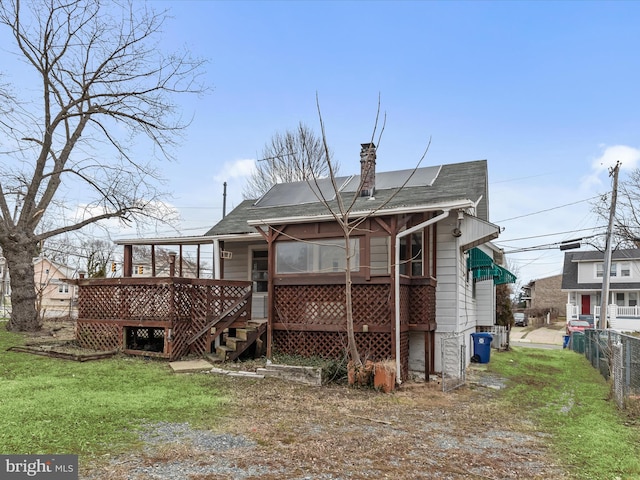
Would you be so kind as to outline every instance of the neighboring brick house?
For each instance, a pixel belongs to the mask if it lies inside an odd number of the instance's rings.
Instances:
[[[562,286],[562,274],[552,276],[533,280],[526,285],[522,287],[524,293],[523,298],[527,310],[530,310],[532,314],[543,314],[550,311],[552,317],[564,313],[566,306],[566,293],[561,290]]]

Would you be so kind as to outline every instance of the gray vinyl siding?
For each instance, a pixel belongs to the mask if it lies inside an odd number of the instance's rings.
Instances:
[[[436,293],[436,310],[437,332],[457,332],[457,317],[456,319],[457,302],[456,287],[459,280],[459,267],[456,261],[456,243],[455,238],[450,234],[455,225],[448,219],[438,224],[436,242],[437,240],[436,273],[437,282]]]
[[[390,237],[387,236],[383,237],[372,237],[370,240],[370,259],[371,275],[388,275],[390,268],[389,254],[390,250]]]
[[[241,243],[228,243],[224,246],[225,251],[230,251],[232,254],[232,258],[224,260],[224,279],[229,280],[241,280],[243,281],[250,280],[249,262],[248,255],[248,243],[245,242]]]

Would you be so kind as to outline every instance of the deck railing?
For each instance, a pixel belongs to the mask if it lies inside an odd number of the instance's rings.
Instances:
[[[77,341],[84,347],[99,350],[116,350],[174,359],[190,353],[209,353],[211,346],[211,335],[204,335],[195,342],[189,343],[189,339],[215,317],[221,314],[244,298],[239,315],[245,321],[251,318],[250,292],[252,287],[252,282],[168,277],[140,278],[82,279],[76,282],[79,287],[77,333]]]
[[[620,306],[613,304],[607,306],[607,315],[610,328],[621,331],[640,331],[640,308],[637,306]],[[601,307],[597,305],[594,309],[594,317],[599,320],[600,318]]]

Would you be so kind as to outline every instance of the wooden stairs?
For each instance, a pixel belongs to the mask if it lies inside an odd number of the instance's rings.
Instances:
[[[228,328],[220,337],[220,345],[215,347],[215,355],[208,356],[211,360],[220,362],[231,361],[236,359],[250,347],[255,344],[255,356],[257,357],[263,354],[265,343],[264,333],[266,333],[267,323],[267,319],[253,319],[247,321],[245,326],[238,328]]]

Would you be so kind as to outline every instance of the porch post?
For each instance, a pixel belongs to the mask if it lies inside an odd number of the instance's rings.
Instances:
[[[269,225],[266,237],[268,247],[267,260],[268,264],[267,269],[268,269],[267,304],[267,346],[266,355],[268,359],[272,359],[272,349],[273,327],[274,317],[273,313],[274,309],[274,301],[275,289],[273,279],[275,275],[275,258],[274,237],[272,228]]]
[[[133,258],[133,249],[131,244],[125,244],[124,247],[123,270],[123,277],[132,277],[133,271],[132,256]]]
[[[221,279],[220,274],[220,242],[217,238],[213,240],[213,266],[214,264],[213,278],[217,280]]]

